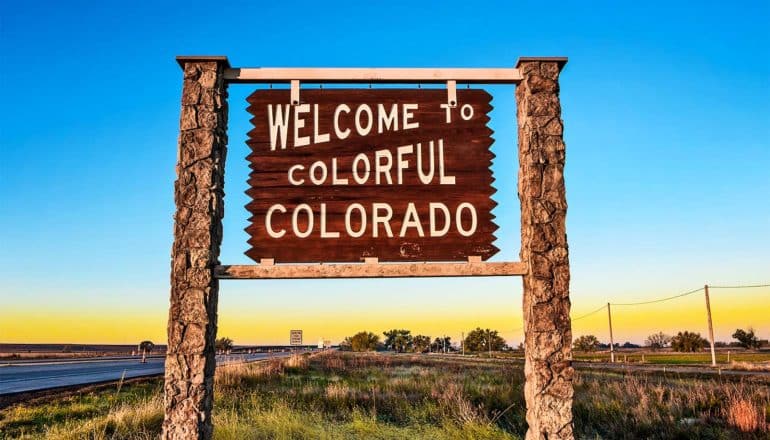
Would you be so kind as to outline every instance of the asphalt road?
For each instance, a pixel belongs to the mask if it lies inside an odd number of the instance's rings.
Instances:
[[[56,360],[48,362],[26,362],[0,363],[0,395],[31,391],[35,391],[66,386],[90,384],[120,379],[125,371],[125,378],[130,378],[158,374],[162,374],[164,370],[164,357],[152,357],[143,364],[138,358],[130,359]],[[247,362],[276,357],[287,357],[291,353],[263,353],[236,355],[217,356],[217,365],[233,363]]]

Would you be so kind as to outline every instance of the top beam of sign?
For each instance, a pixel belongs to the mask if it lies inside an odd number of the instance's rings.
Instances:
[[[502,84],[517,84],[523,78],[517,68],[230,68],[225,70],[224,75],[225,80],[231,83],[277,83],[297,80],[303,83],[437,83],[445,83],[450,80],[467,83]]]
[[[523,78],[517,66],[523,61],[556,61],[562,66],[567,63],[567,57],[520,57],[515,68],[232,68],[225,56],[177,56],[177,62],[183,66],[186,61],[217,61],[225,64],[224,79],[230,83],[274,83],[289,82],[293,80],[308,83],[443,83],[449,81],[483,84],[518,84]]]

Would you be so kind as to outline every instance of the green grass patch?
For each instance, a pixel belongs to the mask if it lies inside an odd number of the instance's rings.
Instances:
[[[513,363],[429,356],[359,355],[347,353],[331,353],[289,362],[280,360],[219,368],[216,381],[214,421],[216,439],[497,439],[521,439],[526,431],[522,366]],[[578,438],[768,438],[768,419],[770,412],[770,392],[764,384],[636,375],[617,375],[589,372],[575,376],[575,433]],[[122,387],[121,391],[107,390],[35,404],[20,404],[0,412],[0,438],[111,439],[156,439],[162,426],[162,400],[160,380]]]
[[[616,361],[624,361],[636,363],[642,362],[651,364],[672,365],[695,365],[699,364],[710,365],[711,361],[711,356],[709,352],[699,353],[684,353],[668,352],[664,353],[648,352],[643,353],[639,352],[624,352],[620,351],[615,354]],[[743,352],[731,353],[729,356],[730,361],[728,364],[728,354],[725,352],[717,352],[716,357],[717,363],[727,367],[734,362],[746,362],[755,363],[770,362],[770,353]],[[610,358],[610,352],[578,353],[574,352],[572,357],[576,360],[589,361],[600,361],[609,362]]]

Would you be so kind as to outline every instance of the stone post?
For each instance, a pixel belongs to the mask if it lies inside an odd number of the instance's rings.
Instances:
[[[223,77],[224,69],[230,67],[226,57],[177,57],[178,61],[184,72],[184,80],[178,149],[177,178],[174,189],[176,209],[172,252],[170,306],[168,325],[168,343],[165,368],[163,439],[211,439],[213,430],[211,418],[215,367],[215,341],[217,328],[218,281],[214,276],[213,269],[218,263],[222,234],[224,170],[227,140],[227,85]]]
[[[570,275],[565,222],[567,208],[563,171],[565,158],[558,78],[567,58],[520,58],[517,65],[524,77],[516,89],[519,148],[519,164],[518,189],[521,208],[521,261],[527,264],[528,272],[523,278],[523,301],[525,332],[525,393],[528,429],[526,439],[573,439],[572,401],[573,397],[571,354],[571,332],[569,286]]]

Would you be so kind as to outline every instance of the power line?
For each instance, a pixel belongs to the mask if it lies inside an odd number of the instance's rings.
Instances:
[[[703,290],[703,287],[699,287],[699,288],[683,293],[669,297],[653,300],[640,302],[630,303],[611,303],[611,305],[616,306],[630,306],[650,304],[655,303],[662,302],[681,297],[689,295]]]
[[[662,302],[690,295],[703,290],[703,286],[683,293],[668,297],[647,301],[628,303],[609,303],[613,306],[629,306],[644,305]],[[749,288],[755,288],[770,287],[770,284],[759,284],[757,285],[744,285],[722,286],[715,286],[709,285],[709,289],[726,289]],[[605,309],[608,305],[602,305],[602,306],[590,312],[570,320],[573,322],[588,317]],[[516,332],[524,330],[524,326],[513,330],[513,332]]]
[[[604,305],[599,308],[595,310],[580,316],[576,318],[572,318],[571,321],[575,322],[574,321],[582,319],[592,315],[606,308],[606,305]],[[514,332],[524,330],[524,327],[520,327],[515,329],[511,330]]]
[[[572,318],[571,321],[576,321],[587,317],[599,312],[606,308],[606,305],[602,305],[601,307],[593,311],[580,316],[576,318]]]

